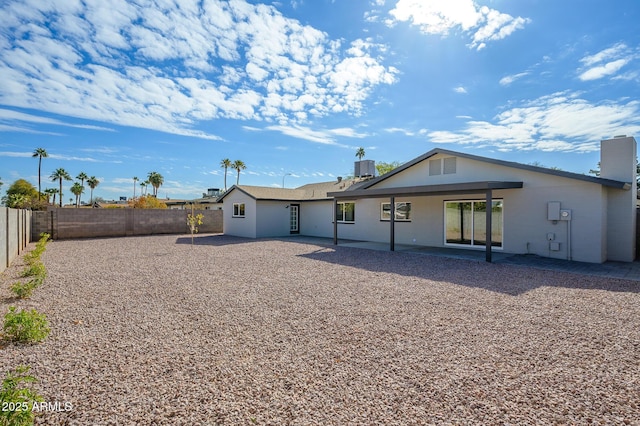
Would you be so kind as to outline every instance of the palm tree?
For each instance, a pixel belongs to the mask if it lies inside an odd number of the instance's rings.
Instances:
[[[157,197],[158,190],[160,186],[164,183],[164,178],[160,173],[156,172],[149,172],[148,177],[148,182],[153,186],[154,190],[153,196]]]
[[[68,172],[63,168],[59,168],[54,171],[50,177],[52,181],[59,181],[59,187],[60,200],[59,202],[61,208],[62,206],[62,196],[63,198],[62,183],[63,179],[66,180],[72,180],[72,179]]]
[[[52,194],[54,197],[53,204],[55,204],[55,196],[58,192],[58,190],[54,188],[46,188],[44,191],[44,193],[47,197],[47,202],[48,204],[51,196]]]
[[[365,151],[363,147],[359,147],[355,155],[360,161],[365,155]]]
[[[42,158],[44,157],[48,157],[48,154],[44,148],[38,148],[33,151],[32,157],[38,157],[39,159],[38,174],[38,190],[39,198],[41,195],[41,166]]]
[[[146,186],[148,185],[148,181],[144,181],[140,183],[141,190],[141,194],[143,197],[146,193]]]
[[[226,193],[227,187],[227,170],[232,167],[232,162],[227,158],[224,159],[220,161],[220,167],[224,168],[225,173],[224,174],[224,189]]]
[[[135,176],[133,178],[133,199],[135,199],[136,195],[136,182],[139,181],[139,178]]]
[[[100,182],[95,176],[91,176],[91,177],[87,179],[87,183],[91,190],[90,193],[90,203],[93,207],[93,190],[98,186]]]
[[[236,185],[240,184],[239,183],[240,171],[246,169],[246,166],[243,161],[239,160],[235,160],[232,165],[232,166],[237,172],[237,180]]]
[[[88,176],[86,173],[82,172],[80,172],[80,173],[77,177],[76,175],[76,179],[80,179],[81,181],[81,185],[83,188],[84,191],[84,183],[87,178],[88,180]],[[81,198],[78,202],[80,203],[81,202]]]
[[[56,201],[56,196],[59,192],[59,190],[55,188],[49,188],[45,190],[45,193],[49,195],[53,195],[52,203],[50,204],[55,205]]]
[[[84,191],[84,186],[79,183],[80,182],[76,182],[71,186],[70,191],[75,195],[76,199],[75,203],[77,209],[79,206],[79,202],[81,195]]]

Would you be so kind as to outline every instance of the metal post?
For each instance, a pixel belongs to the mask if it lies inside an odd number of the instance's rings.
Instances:
[[[395,251],[395,197],[391,195],[390,200],[390,251]]]
[[[486,261],[490,263],[492,262],[492,190],[488,189],[486,192],[486,247]]]
[[[337,209],[338,205],[337,199],[334,198],[333,209],[333,244],[336,245],[338,244],[338,238],[337,234],[338,232],[337,213]]]

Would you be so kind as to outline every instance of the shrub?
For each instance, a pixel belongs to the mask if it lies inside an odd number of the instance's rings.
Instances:
[[[33,291],[43,283],[45,277],[41,276],[36,276],[26,282],[22,282],[18,281],[11,286],[10,289],[18,298],[23,299],[31,297]]]
[[[16,306],[11,306],[8,313],[5,315],[3,328],[4,338],[11,341],[30,343],[40,342],[46,338],[50,331],[49,324],[44,314],[40,314],[34,309],[16,312]]]
[[[27,266],[22,273],[22,277],[40,276],[44,279],[46,276],[46,271],[45,267],[43,263],[39,261],[35,261]]]
[[[30,368],[27,366],[19,366],[13,371],[9,371],[2,382],[2,387],[0,390],[0,417],[0,426],[12,426],[33,425],[35,414],[33,410],[34,403],[41,402],[45,400],[28,386],[31,383],[37,382],[36,378],[27,374]]]

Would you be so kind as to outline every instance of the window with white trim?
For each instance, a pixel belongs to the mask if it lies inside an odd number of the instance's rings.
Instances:
[[[338,202],[336,210],[336,218],[335,218],[337,222],[348,223],[355,223],[355,202]]]
[[[232,217],[245,217],[245,203],[233,203],[233,210]]]
[[[486,229],[486,201],[445,201],[445,244],[450,245],[477,246],[485,246],[487,238]],[[492,247],[502,247],[503,237],[503,200],[492,200],[491,213],[492,230],[491,235]]]
[[[411,221],[411,202],[395,202],[395,208],[394,221]],[[391,205],[390,202],[382,202],[381,205],[381,221],[390,221],[390,209]]]

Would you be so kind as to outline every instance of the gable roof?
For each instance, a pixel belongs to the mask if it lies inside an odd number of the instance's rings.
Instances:
[[[233,185],[231,188],[218,198],[218,202],[222,202],[223,198],[234,190],[238,190],[256,200],[289,201],[302,201],[325,200],[332,199],[326,194],[329,192],[340,192],[355,186],[362,182],[357,179],[347,179],[347,180],[316,183],[304,185],[294,189],[286,188],[279,188],[260,186],[238,185]]]
[[[621,189],[631,189],[631,183],[585,175],[577,173],[569,172],[542,167],[507,161],[464,153],[438,148],[432,150],[414,159],[383,175],[365,182],[356,189],[366,189],[374,186],[380,182],[438,154],[448,155],[508,167],[556,176],[583,181],[594,183],[609,187]],[[348,188],[351,190],[357,188]]]

